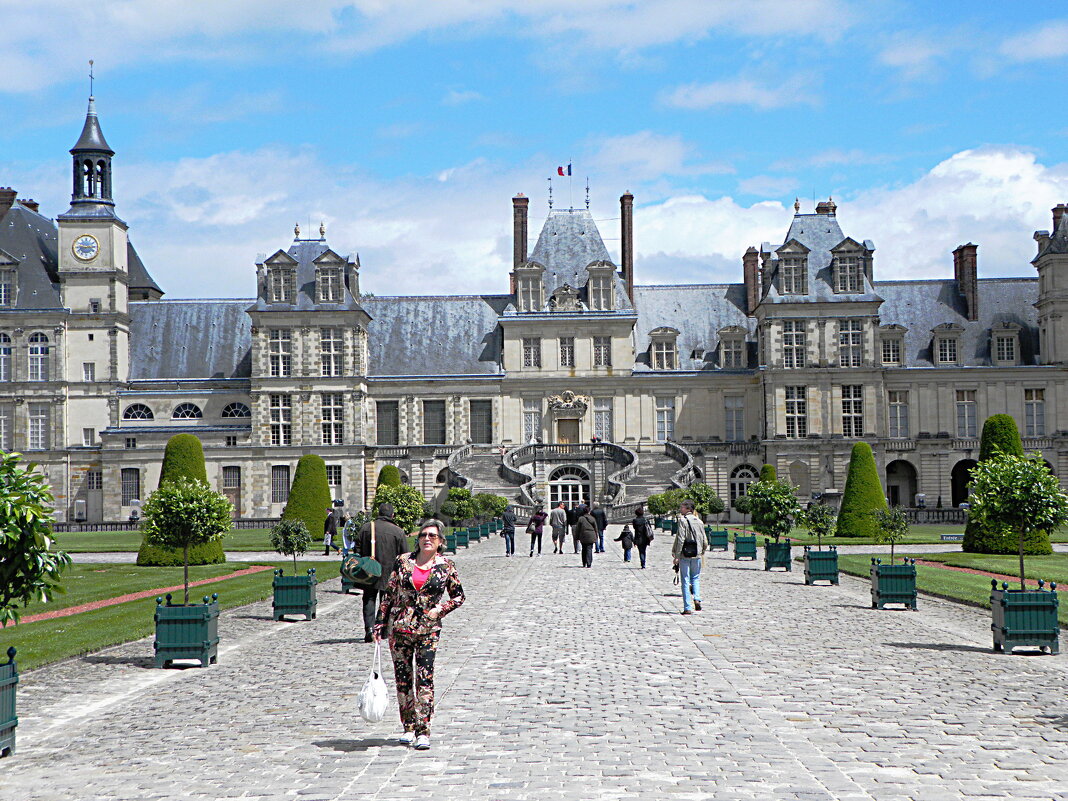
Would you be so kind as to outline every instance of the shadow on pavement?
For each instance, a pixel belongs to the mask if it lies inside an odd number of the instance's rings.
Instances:
[[[149,669],[155,668],[154,656],[121,656],[99,655],[87,655],[82,657],[83,661],[95,664],[118,665],[126,665]]]
[[[362,636],[358,638],[335,639],[315,641],[311,644],[324,645],[357,644],[363,644],[372,645],[372,643],[365,643]]]
[[[1062,715],[1058,716],[1052,715],[1041,715],[1036,718],[1036,720],[1044,724],[1063,731],[1068,731],[1068,715]]]
[[[941,643],[912,643],[888,642],[883,644],[892,647],[938,651],[947,651],[981,653],[991,653],[992,649],[988,647]]]
[[[369,738],[361,740],[345,740],[339,739],[314,742],[312,744],[317,747],[345,753],[358,752],[362,752],[374,747],[378,747],[394,745],[398,747],[407,747],[390,739],[382,738]]]
[[[269,615],[234,615],[233,619],[253,620],[268,621],[273,621],[273,617]]]

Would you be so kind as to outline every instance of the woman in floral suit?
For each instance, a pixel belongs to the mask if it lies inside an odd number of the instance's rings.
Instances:
[[[454,563],[442,555],[444,545],[443,526],[438,520],[428,520],[421,525],[416,552],[398,556],[378,610],[374,632],[376,643],[388,632],[400,712],[404,732],[399,741],[423,751],[430,748],[430,726],[434,709],[434,661],[441,630],[441,618],[464,603],[465,597]]]

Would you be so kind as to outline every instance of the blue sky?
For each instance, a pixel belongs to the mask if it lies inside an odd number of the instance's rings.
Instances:
[[[581,206],[588,175],[594,212],[611,251],[616,247],[618,198],[625,189],[636,193],[636,267],[640,283],[740,280],[740,257],[747,245],[782,241],[796,196],[810,210],[814,199],[834,196],[846,234],[876,241],[876,278],[951,275],[951,249],[966,240],[980,244],[980,275],[1031,275],[1032,230],[1049,227],[1049,207],[1068,198],[1068,116],[1060,77],[1068,66],[1068,16],[1051,3],[853,2],[846,0],[644,0],[435,0],[308,0],[231,0],[225,4],[107,1],[75,9],[57,0],[0,2],[0,28],[7,30],[5,69],[0,75],[0,182],[39,200],[49,217],[63,212],[69,195],[67,157],[84,117],[88,58],[96,61],[98,110],[115,156],[117,207],[151,272],[171,297],[250,295],[256,256],[288,245],[294,224],[327,224],[329,242],[340,252],[360,252],[364,288],[380,294],[505,292],[510,261],[510,197],[519,190],[530,196],[533,233],[546,213],[546,179],[559,163],[574,163],[573,203]],[[569,187],[556,181],[556,205],[568,205]]]

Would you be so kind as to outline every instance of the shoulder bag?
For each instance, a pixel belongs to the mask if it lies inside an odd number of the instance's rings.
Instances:
[[[382,566],[375,558],[376,542],[375,523],[372,519],[371,526],[371,556],[365,556],[351,555],[342,562],[341,571],[344,576],[354,583],[363,586],[372,586],[380,579],[382,572]]]

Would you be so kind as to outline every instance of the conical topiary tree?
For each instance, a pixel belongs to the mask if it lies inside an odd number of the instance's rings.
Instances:
[[[1019,532],[1011,527],[999,525],[990,521],[982,523],[969,514],[961,549],[969,553],[1000,554],[1005,555],[1018,553],[1020,548]],[[998,455],[1024,456],[1022,441],[1014,418],[1007,414],[996,414],[988,418],[984,423],[981,436],[979,462],[984,462]],[[1048,532],[1026,527],[1023,531],[1023,555],[1047,555],[1053,553]]]
[[[165,449],[158,486],[162,487],[165,483],[177,481],[184,478],[208,483],[204,454],[201,441],[193,434],[184,433],[172,436],[168,441]]]
[[[848,472],[837,521],[837,534],[841,537],[876,538],[878,527],[873,513],[887,508],[887,502],[882,488],[872,450],[869,444],[861,441],[853,446]]]
[[[403,482],[401,476],[399,469],[393,465],[385,465],[380,469],[376,486],[401,486]]]
[[[328,482],[325,463],[319,455],[307,454],[298,461],[288,500],[281,517],[285,519],[302,520],[314,538],[323,532],[328,509],[332,503]]]
[[[777,471],[773,464],[764,464],[760,470],[759,481],[773,481],[777,480]]]

